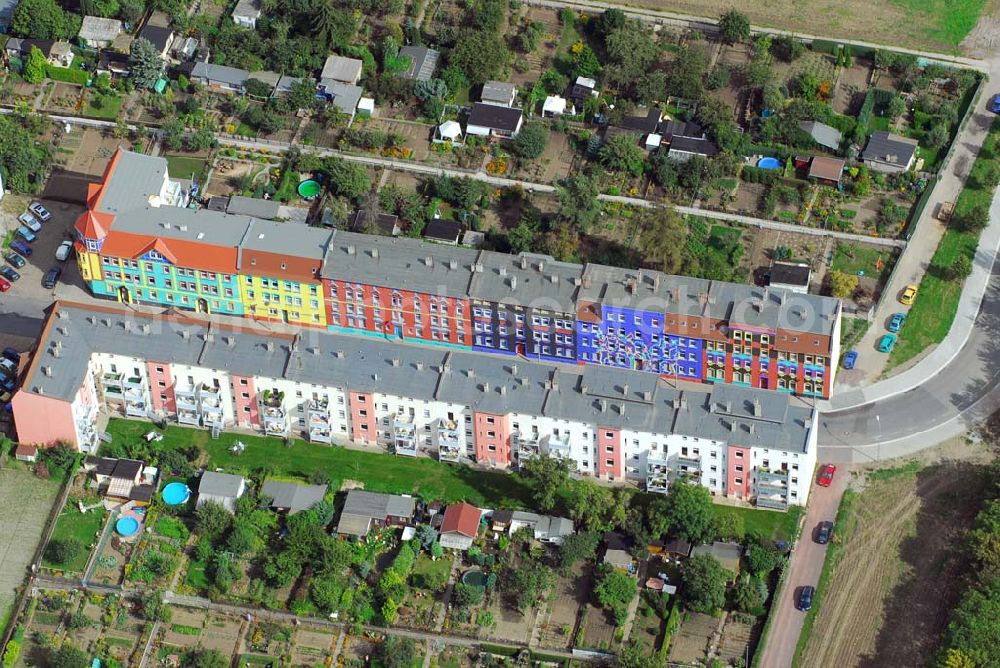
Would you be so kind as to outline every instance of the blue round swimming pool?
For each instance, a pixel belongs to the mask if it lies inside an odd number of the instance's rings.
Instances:
[[[772,157],[765,157],[758,160],[756,167],[767,170],[776,170],[781,168],[782,164],[779,159]]]
[[[119,519],[116,524],[116,531],[124,537],[133,536],[139,529],[139,523],[136,518],[129,516],[124,516]]]
[[[190,495],[190,490],[186,484],[182,482],[171,482],[165,486],[161,493],[161,497],[166,504],[170,506],[179,505],[186,502]]]

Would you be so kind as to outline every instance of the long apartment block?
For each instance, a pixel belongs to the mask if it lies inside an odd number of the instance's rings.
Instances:
[[[143,314],[117,307],[57,302],[52,306],[21,386],[12,401],[19,441],[44,445],[66,440],[87,452],[95,451],[108,416],[167,420],[194,428],[251,430],[273,436],[299,436],[318,444],[351,442],[405,456],[428,455],[444,461],[474,463],[501,469],[514,468],[534,454],[567,458],[577,473],[609,480],[636,482],[651,491],[665,492],[678,477],[697,481],[715,493],[778,509],[805,503],[816,459],[816,410],[793,404],[789,395],[722,384],[706,390],[679,390],[655,374],[592,365],[571,366],[308,330],[294,336],[251,327],[226,327],[189,313]]]
[[[92,185],[87,210],[76,223],[78,263],[93,295],[126,303],[162,305],[195,311],[235,315],[374,337],[551,362],[630,369],[686,381],[727,384],[828,398],[832,390],[839,352],[841,301],[789,291],[667,275],[656,271],[559,262],[536,253],[513,255],[397,238],[352,233],[190,207],[187,186],[169,178],[166,159],[119,151],[109,164],[101,184]]]

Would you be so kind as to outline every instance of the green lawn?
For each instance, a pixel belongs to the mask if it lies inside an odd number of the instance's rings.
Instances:
[[[117,120],[122,104],[122,98],[110,95],[106,96],[97,95],[89,100],[83,112],[84,116],[109,120]],[[94,105],[96,100],[98,106]]]
[[[206,159],[201,157],[182,155],[165,155],[168,165],[168,171],[173,178],[182,179],[190,179],[192,175],[200,175],[205,167],[206,163]]]
[[[188,563],[188,571],[185,580],[185,584],[199,592],[207,590],[210,584],[208,577],[206,573],[207,564],[193,559]]]
[[[431,581],[446,581],[451,568],[452,562],[450,557],[444,557],[434,560],[422,551],[416,558],[411,576],[414,583],[422,582],[421,578],[426,575],[431,577]]]
[[[478,470],[462,465],[445,464],[429,458],[406,458],[375,452],[317,445],[296,439],[286,449],[281,439],[229,433],[222,434],[218,440],[212,440],[207,430],[167,427],[161,447],[180,447],[195,444],[208,453],[208,469],[222,468],[228,471],[247,474],[266,466],[273,475],[294,479],[307,480],[313,472],[321,470],[329,474],[334,490],[346,479],[362,481],[369,491],[418,494],[426,499],[449,502],[461,500],[487,507],[528,507],[529,491],[518,478],[507,473]],[[107,430],[118,443],[140,439],[149,429],[149,423],[145,422],[116,419],[110,421]],[[233,455],[229,450],[237,439],[247,446],[242,455]]]
[[[888,360],[887,370],[906,362],[932,345],[941,342],[950,329],[955,316],[962,288],[963,281],[949,279],[944,272],[960,255],[973,256],[978,243],[979,233],[962,231],[954,227],[948,227],[931,261],[931,266],[920,282],[918,296],[910,310],[899,336],[899,340]],[[980,205],[989,206],[992,200],[993,192],[976,187],[976,177],[994,161],[998,152],[997,143],[1000,138],[1000,119],[996,119],[972,169],[966,186],[957,198],[953,220],[960,220],[963,214]]]
[[[928,27],[926,32],[931,39],[947,43],[957,47],[975,26],[984,7],[986,0],[890,0],[893,4],[906,10],[913,19]]]
[[[777,541],[791,542],[797,536],[799,518],[805,510],[798,506],[791,506],[787,512],[781,512],[751,508],[737,507],[714,504],[713,509],[717,515],[731,514],[741,517],[747,534],[753,533]]]
[[[848,243],[836,243],[831,269],[853,275],[861,271],[870,276],[878,274],[877,263],[880,257],[883,263],[883,272],[890,270],[893,262],[893,256],[892,252],[858,244]]]
[[[106,513],[102,508],[92,509],[85,513],[80,513],[79,508],[70,499],[65,506],[56,523],[51,540],[60,539],[76,538],[85,548],[96,542],[98,534],[101,530]],[[44,560],[43,564],[50,568],[76,573],[82,573],[90,556],[90,549],[84,549],[78,557],[69,563],[57,563]]]

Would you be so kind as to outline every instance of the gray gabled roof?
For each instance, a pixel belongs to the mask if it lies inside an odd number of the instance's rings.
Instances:
[[[487,103],[492,103],[509,104],[516,92],[516,85],[510,82],[492,81],[488,81],[484,84],[480,101]]]
[[[236,5],[233,11],[233,17],[249,17],[256,18],[261,15],[261,5],[260,0],[239,0]]]
[[[332,79],[321,78],[320,85],[328,97],[330,97],[330,103],[346,114],[353,115],[356,110],[363,93],[363,89],[359,86],[340,82]]]
[[[245,483],[242,476],[211,471],[206,471],[201,477],[198,487],[198,495],[207,495],[234,499],[238,497],[241,489]]]
[[[575,309],[575,298],[582,281],[584,266],[577,264],[557,261],[550,256],[536,253],[522,253],[517,256],[484,250],[476,261],[482,269],[475,272],[469,288],[469,296],[475,300],[483,300],[503,304],[518,305],[564,313],[573,313]]]
[[[229,199],[226,209],[227,213],[235,215],[241,215],[254,217],[260,219],[274,219],[278,217],[279,205],[277,201],[273,200],[268,200],[237,195],[232,195]]]
[[[261,492],[262,496],[272,499],[271,507],[278,508],[287,508],[293,512],[307,510],[323,500],[327,490],[327,485],[305,485],[291,482],[267,481],[262,487]]]
[[[821,146],[834,150],[839,149],[842,139],[842,133],[835,128],[817,121],[799,121],[799,127],[811,136],[815,142]]]
[[[81,39],[97,41],[111,41],[122,32],[122,22],[116,19],[97,17],[88,15],[83,18],[78,35]]]
[[[389,516],[411,517],[414,513],[415,501],[413,497],[372,492],[363,490],[350,490],[347,494],[342,513],[350,515],[366,516],[380,521]]]
[[[425,81],[430,79],[433,75],[436,68],[440,55],[438,51],[421,46],[415,46],[410,45],[401,47],[398,55],[410,58],[410,67],[401,76],[419,81]]]
[[[244,87],[250,74],[247,70],[204,62],[199,62],[195,63],[192,72],[192,77],[206,80],[210,83],[220,84],[224,84],[234,88],[240,88]]]
[[[355,83],[362,73],[363,65],[362,61],[358,59],[339,56],[335,55],[331,55],[325,61],[321,73],[320,78],[350,84]]]
[[[863,160],[868,160],[906,167],[914,155],[918,144],[918,140],[900,136],[884,131],[880,131],[872,134],[862,156]]]

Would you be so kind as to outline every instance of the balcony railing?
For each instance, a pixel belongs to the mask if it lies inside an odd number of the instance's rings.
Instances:
[[[288,434],[289,430],[289,422],[286,414],[282,411],[275,410],[276,414],[270,414],[264,413],[262,421],[264,431],[266,435],[283,436]],[[208,413],[206,413],[206,421],[208,421]]]
[[[332,443],[332,431],[328,426],[311,425],[309,429],[309,438],[310,442],[326,443],[328,444]]]
[[[310,425],[323,426],[328,426],[330,421],[330,414],[327,400],[311,400],[307,405],[307,417]]]
[[[124,379],[124,386],[126,390],[132,389],[143,390],[145,389],[145,384],[141,377],[136,376],[132,376]]]
[[[519,461],[522,462],[536,455],[541,454],[541,449],[540,440],[537,434],[523,434],[519,432],[515,432],[512,436],[512,445]]]
[[[119,395],[123,393],[123,375],[119,373],[105,372],[100,376],[101,385],[105,392],[112,394]]]
[[[196,410],[199,408],[197,390],[175,390],[175,399],[178,410],[179,413],[182,408],[192,410]]]
[[[440,419],[437,424],[436,436],[439,460],[456,462],[460,460],[464,452],[460,433],[459,426],[456,422]]]
[[[196,426],[200,426],[200,415],[198,411],[190,408],[183,408],[178,405],[177,414],[177,419],[180,424],[183,424]]]
[[[392,425],[393,429],[393,449],[396,454],[411,456],[416,456],[418,448],[418,441],[416,435],[416,426],[412,417],[401,415],[396,415],[393,419]]]
[[[701,470],[701,462],[700,458],[691,456],[677,456],[677,467],[685,467],[688,469],[694,469]]]
[[[756,507],[780,510],[787,510],[788,506],[787,500],[781,497],[757,496],[756,501]]]
[[[552,434],[542,439],[542,451],[551,456],[560,457],[569,457],[571,448],[569,435],[556,435]]]

